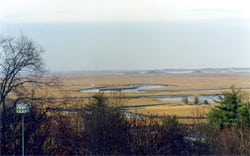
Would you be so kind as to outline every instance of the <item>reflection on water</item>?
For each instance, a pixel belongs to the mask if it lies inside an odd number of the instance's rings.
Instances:
[[[200,89],[182,90],[169,90],[163,89],[153,90],[151,89],[164,88],[171,86],[173,85],[162,85],[146,84],[140,85],[140,84],[138,85],[131,85],[126,87],[116,88],[100,87],[84,89],[80,90],[80,92],[87,93],[96,93],[101,91],[106,93],[113,92],[136,93],[144,93],[149,91],[152,92],[221,92],[228,91],[232,90],[230,88],[212,89]],[[240,90],[250,90],[250,88],[243,88]],[[176,101],[172,96],[172,100],[170,99],[171,102],[173,100]],[[192,97],[190,97],[190,100],[192,100]],[[203,98],[202,96],[201,98]],[[179,101],[178,99],[177,101]]]
[[[154,100],[161,101],[182,101],[185,97],[187,98],[189,102],[193,103],[195,98],[194,96],[175,96],[171,97],[164,97],[154,98]],[[214,102],[215,100],[219,100],[219,96],[222,96],[220,95],[206,95],[208,96],[202,95],[204,96],[200,96],[198,97],[200,102],[202,102],[203,103],[206,99],[208,103]]]
[[[220,89],[193,89],[187,90],[189,89],[185,90],[166,90],[163,92],[220,92],[231,91],[231,88],[224,88]],[[241,90],[246,90],[244,91],[249,90],[250,90],[250,88],[241,88]]]
[[[145,118],[145,115],[141,114],[139,114],[128,112],[123,112],[123,115],[127,118]]]
[[[81,111],[74,109],[59,109],[61,108],[53,110],[58,113],[69,114],[76,114],[81,113]],[[145,115],[141,114],[132,113],[132,112],[123,111],[122,114],[125,116],[123,117],[130,118],[142,118],[146,117]],[[84,113],[91,114],[93,113],[91,111],[87,111]],[[129,107],[129,109],[135,108],[133,107]],[[138,106],[137,108],[139,108]]]
[[[147,84],[143,85],[132,85],[125,88],[108,88],[102,87],[96,88],[82,89],[80,92],[86,93],[84,92],[92,93],[96,93],[101,91],[106,92],[119,92],[117,91],[126,92],[124,93],[128,92],[137,93],[141,92],[145,92],[147,90],[145,89],[150,89],[161,88],[168,87],[165,85],[158,85]]]
[[[127,106],[123,107],[124,110],[135,109],[144,109],[148,106],[130,106],[126,107]]]
[[[79,91],[82,92],[87,92],[92,93],[96,93],[100,91],[100,89],[96,88],[92,88],[90,89],[86,89]]]

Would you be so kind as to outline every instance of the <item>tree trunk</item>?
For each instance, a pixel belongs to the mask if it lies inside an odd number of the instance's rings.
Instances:
[[[0,155],[3,155],[2,148],[2,111],[3,109],[2,100],[1,98],[0,105]]]
[[[0,133],[1,137],[0,138],[1,142],[1,146],[0,149],[1,147],[1,152],[0,154],[3,155],[4,155],[4,152],[5,148],[4,148],[6,144],[6,140],[7,141],[4,134],[6,130],[6,121],[5,123],[6,119],[6,107],[5,98],[3,97],[1,97],[1,104],[0,102],[1,106],[1,116],[0,114],[1,121],[0,119],[1,123],[1,135]]]

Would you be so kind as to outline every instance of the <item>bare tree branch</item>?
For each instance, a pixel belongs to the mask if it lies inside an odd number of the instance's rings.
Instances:
[[[27,83],[42,84],[39,80],[42,76],[44,72],[43,62],[41,56],[43,49],[37,45],[30,39],[25,36],[22,36],[17,38],[9,37],[1,38],[0,41],[0,99],[0,104],[4,103],[6,96],[20,86],[22,86]]]

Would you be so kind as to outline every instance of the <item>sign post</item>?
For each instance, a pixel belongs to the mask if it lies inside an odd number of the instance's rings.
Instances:
[[[19,103],[21,104],[17,104],[16,107],[16,112],[17,114],[21,114],[22,116],[22,156],[24,156],[24,114],[29,112],[30,110],[29,105],[24,103]]]

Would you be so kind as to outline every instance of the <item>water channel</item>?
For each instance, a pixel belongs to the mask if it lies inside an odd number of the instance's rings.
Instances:
[[[127,92],[136,93],[146,92],[148,90],[146,89],[151,89],[162,88],[169,87],[166,85],[162,85],[148,84],[145,84],[141,85],[131,85],[127,87],[115,88],[110,88],[102,87],[92,88],[84,89],[80,90],[80,92],[87,93],[94,93],[102,91],[105,92],[117,92],[119,91],[127,93]]]
[[[184,98],[187,98],[188,101],[192,103],[194,103],[195,99],[195,97],[193,96],[174,96],[170,97],[165,97],[153,98],[153,100],[160,101],[183,101]],[[203,103],[205,100],[209,103],[216,101],[214,100],[219,100],[219,96],[222,96],[220,95],[201,95],[203,96],[198,96],[198,98],[199,102]]]
[[[101,87],[89,88],[80,90],[80,92],[85,93],[96,93],[101,91],[102,92],[118,92],[118,91],[126,93],[137,93],[154,92],[216,92],[214,91],[219,92],[228,91],[232,90],[230,88],[212,89],[198,89],[180,90],[167,90],[164,88],[172,86],[173,88],[173,85],[168,85],[150,84],[135,84],[137,85],[132,85],[124,87],[118,88]],[[250,90],[250,88],[243,88],[240,90]],[[164,89],[159,89],[159,88],[163,88]],[[158,90],[153,90],[156,89]],[[191,98],[190,100],[192,100]],[[179,101],[178,99],[177,101]]]

